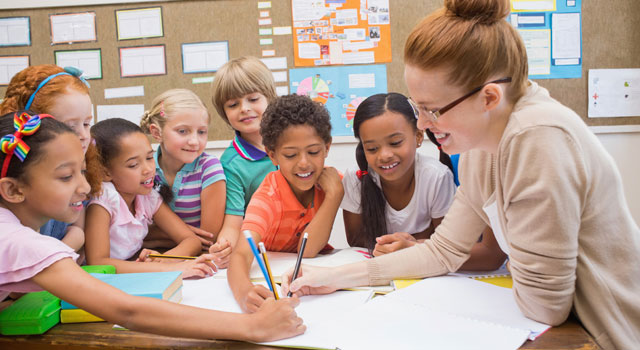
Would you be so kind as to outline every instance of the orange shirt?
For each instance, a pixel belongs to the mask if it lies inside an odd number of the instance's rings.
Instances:
[[[259,234],[267,250],[282,252],[297,252],[298,243],[306,227],[313,218],[324,199],[325,193],[315,185],[313,201],[307,209],[298,200],[287,181],[279,170],[271,172],[267,175],[260,186],[253,195],[247,208],[241,230],[249,230]],[[328,245],[322,250],[332,250],[332,246]]]

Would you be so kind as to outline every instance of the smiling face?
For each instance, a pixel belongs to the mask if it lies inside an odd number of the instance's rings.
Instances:
[[[404,115],[391,111],[387,111],[382,114],[365,121],[360,125],[359,134],[367,162],[373,171],[379,174],[383,182],[406,181],[413,176],[416,149],[423,140],[423,132],[416,129],[409,123]]]
[[[224,103],[224,110],[230,125],[242,135],[259,133],[262,116],[268,105],[268,100],[264,95],[258,92],[245,95],[239,98],[231,99]]]
[[[447,71],[443,69],[424,70],[415,66],[405,65],[405,80],[412,100],[421,107],[418,122],[419,129],[428,129],[433,132],[445,152],[449,154],[457,154],[475,148],[483,148],[487,142],[487,135],[491,135],[491,119],[482,102],[482,91],[468,98],[442,115],[434,123],[428,114],[424,113],[423,109],[434,110],[441,108],[467,93],[466,89],[460,86],[455,86],[449,83]]]
[[[136,195],[145,195],[151,193],[153,186],[153,181],[155,174],[155,161],[153,155],[154,152],[146,136],[140,132],[133,132],[121,137],[118,143],[119,149],[118,155],[111,159],[107,167],[107,181],[111,181],[126,203],[131,206]]]
[[[161,142],[162,152],[162,157],[170,158],[178,163],[187,164],[193,162],[204,150],[206,146],[208,131],[208,115],[205,110],[197,109],[188,109],[176,114],[167,120],[162,130]]]
[[[74,90],[69,89],[63,94],[57,96],[49,111],[46,111],[58,120],[66,124],[77,134],[81,141],[83,151],[86,152],[91,139],[89,131],[93,117],[92,116],[92,104],[88,94]]]
[[[289,184],[299,201],[303,202],[306,193],[313,190],[313,188],[323,170],[325,158],[327,157],[330,144],[326,144],[323,139],[319,136],[313,127],[304,124],[287,127],[282,133],[274,150],[268,150],[267,152],[273,163],[280,167],[281,172]]]
[[[62,133],[43,146],[43,153],[37,162],[28,167],[24,182],[20,185],[24,198],[22,210],[31,216],[20,220],[27,226],[37,229],[51,219],[70,223],[78,220],[83,208],[82,201],[86,199],[90,188],[84,176],[83,171],[84,156],[82,148],[77,136],[71,133]]]

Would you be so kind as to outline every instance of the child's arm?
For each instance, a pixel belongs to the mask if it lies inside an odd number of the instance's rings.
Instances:
[[[203,230],[213,234],[213,241],[215,242],[223,225],[225,213],[226,183],[224,180],[219,180],[211,184],[202,190],[201,195],[201,219],[200,228]]]
[[[110,214],[104,207],[95,204],[89,206],[87,210],[85,230],[86,241],[85,246],[85,251],[88,265],[111,265],[115,266],[118,273],[145,272],[176,271],[183,271],[183,278],[197,276],[202,277],[212,274],[211,268],[201,260],[193,260],[177,263],[143,262],[128,261],[112,258],[110,256],[110,239],[109,230],[111,218]]]
[[[498,269],[504,262],[507,256],[501,249],[495,237],[491,228],[487,226],[483,232],[481,241],[474,244],[471,250],[469,259],[458,269],[460,270],[477,271],[489,271]]]
[[[224,224],[218,236],[216,243],[209,248],[209,253],[214,256],[214,262],[218,268],[227,268],[229,265],[231,254],[240,234],[243,220],[243,216],[227,214],[224,217]]]
[[[153,218],[154,223],[162,230],[176,243],[175,247],[165,252],[166,254],[173,255],[195,255],[200,253],[202,248],[200,241],[184,222],[174,213],[171,210],[166,203],[162,203],[154,215]]]
[[[340,176],[336,169],[332,167],[325,167],[322,172],[317,183],[325,193],[325,197],[323,202],[306,229],[309,235],[303,257],[307,258],[316,256],[327,244],[336,215],[344,194],[344,190]],[[299,250],[302,239],[299,240],[298,248]]]
[[[297,298],[275,301],[270,299],[256,313],[251,315],[222,312],[186,306],[152,298],[131,296],[116,288],[94,278],[87,274],[70,259],[61,259],[32,278],[34,282],[55,295],[105,320],[119,324],[129,329],[170,336],[196,338],[211,338],[245,340],[259,342],[289,337],[303,333],[305,329],[301,319],[297,317],[293,308],[298,304]]]
[[[265,301],[265,299],[274,297],[273,293],[268,289],[261,285],[254,285],[249,278],[249,273],[254,257],[248,242],[246,239],[240,239],[237,243],[233,252],[227,274],[228,282],[236,300],[244,312],[251,313],[255,312]],[[258,244],[261,240],[261,236],[254,232],[251,232],[254,240]]]
[[[65,235],[61,241],[73,249],[76,253],[82,248],[85,242],[84,228],[85,222],[86,208],[83,208],[80,217],[72,224],[68,226]]]
[[[363,232],[362,214],[353,213],[347,210],[343,210],[343,218],[346,236],[349,246],[354,247],[367,247],[366,241]]]

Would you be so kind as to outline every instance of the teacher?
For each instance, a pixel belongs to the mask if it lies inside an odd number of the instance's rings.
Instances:
[[[290,284],[292,272],[284,276],[283,287],[299,295],[324,293],[359,285],[383,285],[395,278],[416,278],[442,275],[456,270],[467,260],[471,249],[486,225],[491,226],[502,250],[508,255],[513,282],[513,295],[522,312],[531,319],[553,325],[563,323],[573,310],[600,346],[606,349],[632,349],[640,343],[640,230],[633,220],[625,201],[620,175],[613,160],[577,114],[550,97],[547,90],[528,80],[527,56],[523,42],[516,30],[503,19],[509,14],[510,0],[445,0],[443,8],[431,14],[413,29],[404,47],[405,77],[420,129],[430,129],[448,154],[461,153],[460,170],[461,185],[449,211],[430,239],[421,244],[367,261],[333,268],[318,268],[303,266],[301,276]]]

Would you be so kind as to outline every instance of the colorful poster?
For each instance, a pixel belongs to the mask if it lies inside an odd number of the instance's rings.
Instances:
[[[390,16],[389,11],[389,0],[291,0],[292,5],[294,50],[295,66],[311,66],[378,63],[391,62]]]
[[[582,68],[581,11],[581,0],[511,0],[512,12],[509,17],[510,23],[518,30],[524,41],[528,56],[529,70],[529,79],[581,78]]]
[[[387,92],[387,78],[385,65],[366,65],[364,66],[301,68],[289,70],[290,92],[300,95],[306,95],[316,101],[325,105],[329,111],[333,128],[332,135],[337,136],[353,136],[353,120],[357,107],[365,98],[374,94]]]

